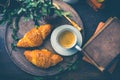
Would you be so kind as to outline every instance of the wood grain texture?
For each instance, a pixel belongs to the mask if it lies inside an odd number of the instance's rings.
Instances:
[[[13,43],[14,41],[11,36],[12,34],[12,29],[9,27],[14,27],[14,22],[11,26],[7,26],[6,30],[5,39],[5,43],[7,51],[9,55],[12,60],[19,68],[28,73],[33,75],[40,76],[48,76],[57,74],[61,72],[62,71],[66,70],[68,67],[68,65],[72,65],[78,58],[78,55],[76,54],[72,56],[68,57],[63,57],[64,59],[62,62],[57,65],[47,69],[42,69],[37,67],[33,65],[29,62],[27,61],[23,55],[23,52],[27,49],[21,48],[16,48],[16,50],[12,50],[11,45],[12,41]],[[70,18],[73,20],[80,26],[81,26],[83,30],[83,26],[83,25],[81,20],[77,13],[76,12],[72,7],[65,3],[61,1],[54,1],[54,3],[58,4],[62,10],[67,11],[69,11],[70,12],[72,17]],[[23,17],[21,17],[19,23],[19,30],[17,36],[18,34],[19,38],[23,37],[24,34],[28,31],[35,26],[32,20],[28,21],[29,22],[24,22]],[[55,17],[55,18],[50,21],[50,22],[52,25],[52,31],[57,27],[64,24],[71,24],[63,17]],[[54,53],[56,53],[53,49],[50,42],[50,37],[51,33],[50,33],[44,42],[43,45],[35,48],[29,48],[32,49],[38,49],[45,48],[49,50]],[[82,35],[83,33],[83,32],[82,30]]]

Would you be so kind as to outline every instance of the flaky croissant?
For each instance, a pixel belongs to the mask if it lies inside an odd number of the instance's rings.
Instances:
[[[44,24],[46,25],[42,25],[37,28],[33,28],[24,35],[24,37],[19,40],[17,44],[17,47],[33,47],[40,46],[41,45],[43,41],[50,32],[51,30],[51,25],[49,24]]]
[[[24,52],[24,55],[29,62],[30,60],[30,62],[38,67],[45,68],[49,68],[47,67],[53,66],[62,61],[64,59],[62,57],[56,54],[52,53],[46,49],[41,49],[43,50],[31,50],[33,51],[28,50]]]

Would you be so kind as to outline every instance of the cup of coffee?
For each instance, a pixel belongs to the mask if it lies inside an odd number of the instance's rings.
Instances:
[[[78,50],[81,51],[82,41],[82,35],[80,31],[79,31],[74,27],[71,25],[66,24],[59,26],[53,30],[52,35],[51,33],[51,38],[50,39],[52,47],[55,51],[57,53],[63,56],[70,56],[76,53],[77,53]]]
[[[74,30],[73,30],[70,28],[66,28],[62,30],[58,33],[57,40],[60,46],[66,49],[70,49],[75,48],[80,51],[82,50],[78,44],[77,43],[77,39],[78,41],[77,35]],[[73,27],[73,26],[72,25],[72,27]]]

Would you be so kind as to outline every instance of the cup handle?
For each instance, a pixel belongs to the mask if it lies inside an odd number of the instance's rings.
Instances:
[[[76,45],[75,44],[75,48],[79,51],[83,50],[82,49],[80,46]]]

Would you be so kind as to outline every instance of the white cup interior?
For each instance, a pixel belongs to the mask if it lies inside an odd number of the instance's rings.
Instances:
[[[66,49],[70,49],[74,47],[76,45],[77,41],[77,37],[74,31],[68,28],[67,28],[63,30],[62,30],[58,33],[57,40],[58,44],[62,47]],[[62,33],[66,31],[68,31],[72,32],[75,38],[75,39],[71,46],[66,47],[62,46],[59,42],[59,39]]]

